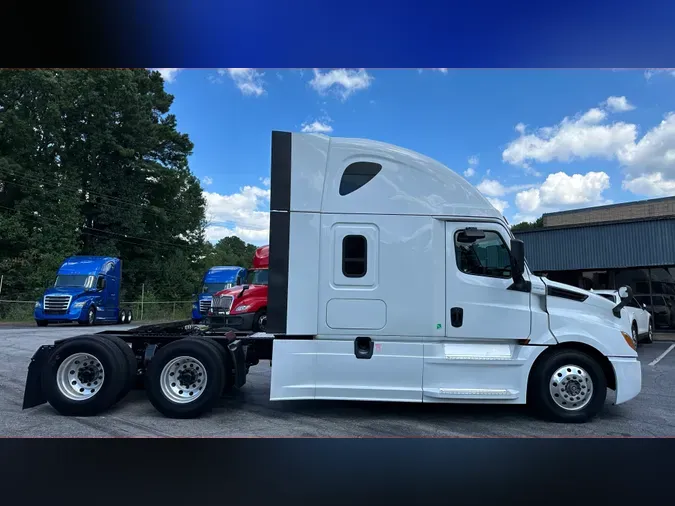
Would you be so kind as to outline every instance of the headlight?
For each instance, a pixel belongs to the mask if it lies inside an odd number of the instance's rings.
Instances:
[[[41,302],[37,301],[36,300],[35,305],[34,307],[37,308],[41,308]]]
[[[234,312],[242,312],[247,310],[251,306],[247,305],[241,305],[234,309]]]
[[[79,302],[75,302],[73,305],[74,308],[81,308],[85,305],[87,301],[77,301]]]

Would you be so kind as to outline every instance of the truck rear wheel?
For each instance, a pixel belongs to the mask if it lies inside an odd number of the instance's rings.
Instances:
[[[146,392],[150,401],[157,410],[165,416],[172,418],[194,418],[213,408],[225,386],[225,366],[219,352],[202,339],[192,339],[186,338],[171,343],[159,349],[150,363],[146,375]]]
[[[117,399],[117,401],[121,400],[125,396],[134,388],[137,382],[138,368],[138,364],[135,353],[125,341],[117,336],[102,334],[100,337],[109,341],[117,347],[124,356],[127,366],[127,371],[126,382]]]
[[[126,312],[126,324],[130,324],[131,323],[133,318],[133,314],[131,309],[128,309]]]
[[[127,315],[126,314],[126,310],[122,309],[120,309],[118,317],[118,324],[125,324],[126,322]]]
[[[185,339],[198,339],[207,344],[219,354],[225,367],[225,383],[223,392],[226,392],[230,390],[234,387],[235,379],[234,365],[230,356],[230,352],[211,338],[198,336],[192,336]]]
[[[110,408],[116,402],[126,383],[127,364],[121,350],[108,340],[90,336],[69,339],[54,349],[43,367],[41,376],[42,390],[48,403],[61,414],[68,416],[89,416],[96,415]]]
[[[536,363],[529,380],[528,391],[528,399],[539,413],[543,417],[556,422],[583,423],[594,417],[603,407],[607,392],[607,381],[602,368],[594,358],[587,354],[580,351],[568,349],[562,349],[553,351]]]

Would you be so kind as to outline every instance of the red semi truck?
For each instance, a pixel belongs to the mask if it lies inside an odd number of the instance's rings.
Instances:
[[[213,296],[211,307],[208,313],[209,320],[208,324],[214,326],[223,326],[242,331],[265,332],[267,324],[268,273],[269,269],[269,246],[265,245],[257,249],[253,259],[253,268],[249,270],[245,284],[220,291]]]

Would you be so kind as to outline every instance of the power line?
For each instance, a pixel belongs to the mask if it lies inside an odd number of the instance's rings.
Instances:
[[[127,239],[132,239],[144,241],[166,246],[168,247],[181,249],[186,247],[186,245],[175,244],[143,238],[126,234],[122,234],[83,225],[81,227],[104,234],[118,236]],[[29,213],[10,208],[6,206],[0,205],[0,207],[18,214],[22,214],[34,219],[50,221],[57,223],[62,223],[62,221],[42,216],[36,216]],[[96,234],[87,234],[84,232],[80,232],[88,235],[98,236]],[[140,244],[131,243],[139,246],[143,246]],[[125,242],[121,238],[120,241]]]
[[[49,182],[44,180],[25,176],[10,172],[5,168],[0,167],[0,172],[4,171],[5,173],[20,179],[32,181],[39,185],[51,185],[56,188],[63,190],[73,190],[71,191],[86,193],[141,209],[146,210],[150,210],[150,205],[146,206],[114,197],[101,193],[82,188],[77,188],[72,186]],[[152,206],[163,211],[168,214],[182,217],[182,214],[178,211]],[[1,180],[6,183],[15,185],[30,189],[40,187],[24,185],[18,182],[5,180]],[[110,206],[112,204],[102,204]]]

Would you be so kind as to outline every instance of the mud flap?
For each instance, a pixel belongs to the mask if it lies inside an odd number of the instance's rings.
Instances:
[[[233,363],[235,385],[238,389],[246,383],[246,359],[241,340],[236,340],[228,345],[228,349]]]
[[[27,378],[26,382],[22,409],[28,409],[45,403],[46,399],[42,391],[41,384],[41,372],[45,363],[55,346],[53,345],[42,345],[34,354],[29,365]]]

